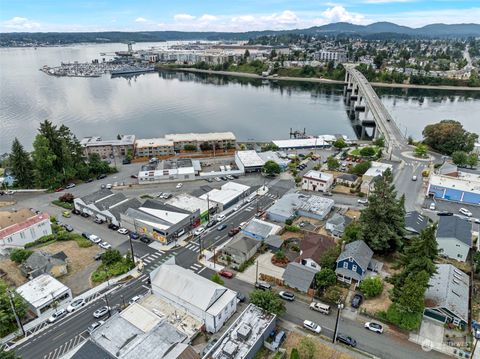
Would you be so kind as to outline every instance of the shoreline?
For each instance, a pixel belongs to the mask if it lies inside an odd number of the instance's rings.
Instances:
[[[321,78],[290,77],[281,76],[275,77],[264,77],[260,75],[248,73],[240,72],[220,71],[191,68],[177,68],[159,67],[158,70],[180,71],[185,72],[200,73],[216,75],[232,76],[255,79],[284,81],[303,82],[317,83],[340,84],[344,84],[344,81]],[[444,85],[440,86],[426,85],[403,84],[371,82],[372,87],[396,88],[409,89],[409,88],[416,89],[445,90],[450,91],[454,90],[461,91],[480,91],[480,87],[454,86],[448,86]]]

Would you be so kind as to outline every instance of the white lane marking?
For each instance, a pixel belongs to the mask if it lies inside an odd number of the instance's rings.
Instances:
[[[197,274],[199,274],[205,270],[207,268],[205,267],[204,267],[198,271]]]

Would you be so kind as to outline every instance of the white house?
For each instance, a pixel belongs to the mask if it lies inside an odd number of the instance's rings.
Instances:
[[[204,322],[206,331],[213,333],[218,332],[225,322],[235,313],[237,304],[236,292],[194,273],[190,270],[181,267],[175,264],[174,260],[166,262],[150,274],[153,293],[162,300],[188,313]]]
[[[0,211],[0,248],[23,248],[26,243],[32,242],[43,236],[52,234],[50,219],[49,215],[46,213],[42,213],[36,214],[28,209],[24,208],[17,211]]]
[[[472,246],[472,223],[456,216],[440,216],[436,237],[438,245],[438,249],[441,250],[441,255],[463,262],[465,262],[468,256],[470,249]]]
[[[368,195],[374,190],[374,184],[376,178],[382,176],[384,172],[388,169],[391,171],[393,170],[393,165],[374,161],[372,161],[371,166],[365,173],[362,177],[362,182],[360,190],[364,193]]]
[[[330,189],[333,184],[334,178],[332,174],[313,170],[309,170],[306,174],[303,175],[302,188],[303,190],[312,191],[322,192],[326,192]]]

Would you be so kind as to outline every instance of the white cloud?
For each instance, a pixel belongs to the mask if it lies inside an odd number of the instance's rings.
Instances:
[[[279,14],[275,13],[270,15],[264,16],[261,17],[261,20],[267,23],[271,23],[274,27],[278,25],[294,25],[298,23],[299,22],[299,18],[298,17],[294,12],[289,10],[286,10]]]
[[[178,14],[174,15],[174,20],[177,21],[191,21],[195,19],[195,16],[189,14],[181,13],[182,14]]]
[[[147,21],[148,20],[143,17],[137,17],[135,20],[136,23],[146,23]]]
[[[327,9],[321,13],[321,18],[315,19],[320,23],[326,24],[330,23],[341,22],[348,22],[356,24],[362,24],[365,22],[364,15],[361,14],[348,12],[343,6],[337,5]]]
[[[207,14],[203,14],[198,20],[201,22],[212,22],[218,20],[218,17],[213,15]]]
[[[35,22],[23,17],[13,17],[12,19],[4,21],[1,26],[11,30],[21,30],[30,31],[35,30],[40,28],[41,26],[39,23]]]

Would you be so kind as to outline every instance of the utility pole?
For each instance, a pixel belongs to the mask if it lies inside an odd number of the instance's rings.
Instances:
[[[210,222],[210,209],[209,200],[209,196],[207,193],[207,223]]]
[[[257,258],[256,265],[256,278],[255,283],[258,283],[258,260]]]
[[[338,332],[338,328],[339,320],[341,309],[343,309],[343,304],[339,302],[337,311],[336,322],[335,327],[333,335],[332,343],[335,343],[336,341],[337,334]]]
[[[132,260],[135,267],[135,259],[133,245],[132,240],[130,235],[128,236],[129,238],[129,240],[131,252]]]
[[[108,308],[108,313],[110,319],[111,316],[111,311],[108,300],[107,295],[108,294],[105,294],[104,298],[104,302],[105,301]]]
[[[19,317],[18,316],[14,302],[14,295],[9,289],[8,292],[9,295],[8,295],[11,307],[13,312],[18,326],[21,331],[23,336],[25,337],[26,335],[24,328]]]

